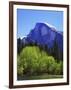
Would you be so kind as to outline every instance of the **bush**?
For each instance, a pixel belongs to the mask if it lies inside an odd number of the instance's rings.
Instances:
[[[27,46],[24,48],[23,49],[21,52],[18,56],[17,65],[18,75],[22,75],[20,76],[27,74],[27,75],[31,75],[38,74],[36,75],[46,73],[54,75],[53,74],[57,75],[55,74],[59,75],[62,74],[63,69],[61,68],[63,68],[62,64],[63,66],[62,62],[56,62],[56,61],[53,56],[48,56],[48,54],[44,51],[42,50],[40,51],[39,47],[35,46]]]
[[[55,66],[55,71],[56,75],[62,75],[63,73],[63,62],[61,60],[58,64],[57,62]]]
[[[23,62],[22,64],[23,60],[19,58],[21,57],[18,55],[17,62],[17,71],[18,75],[23,76],[23,69],[24,71]],[[21,60],[21,61],[20,62],[20,60]]]

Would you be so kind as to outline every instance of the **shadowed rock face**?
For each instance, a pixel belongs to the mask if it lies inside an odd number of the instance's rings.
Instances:
[[[48,25],[50,24],[41,23],[37,23],[34,29],[32,30],[31,31],[28,35],[26,39],[28,42],[35,42],[41,45],[46,45],[49,47],[47,48],[52,48],[52,46],[53,48],[55,41],[61,51],[63,51],[63,34],[61,34],[61,33],[56,31],[56,29],[52,26]]]
[[[52,54],[54,52],[52,51],[56,49],[56,51],[57,49],[56,54],[59,54],[55,56],[60,57],[57,59],[63,59],[63,54],[62,56],[63,50],[63,33],[59,32],[55,29],[56,28],[52,26],[47,23],[36,23],[35,28],[34,26],[33,30],[31,30],[29,34],[28,33],[27,37],[22,39],[22,43],[24,44],[35,43],[38,45],[45,46],[47,46],[49,50],[48,51],[49,53],[50,49]]]

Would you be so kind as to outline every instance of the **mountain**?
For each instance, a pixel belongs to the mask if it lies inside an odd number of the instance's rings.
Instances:
[[[55,55],[57,59],[63,59],[63,34],[64,33],[57,31],[55,27],[47,23],[36,23],[35,27],[33,28],[27,36],[28,37],[23,38],[22,41],[23,45],[34,44],[39,45],[37,46],[41,46],[47,48],[48,48],[48,52],[54,55],[54,57]]]
[[[42,23],[38,23],[34,26],[36,27],[32,30],[31,31],[28,35],[26,39],[26,41],[30,43],[30,42],[37,43],[41,45],[46,45],[49,47],[47,48],[52,48],[56,40],[56,44],[57,43],[59,48],[61,49],[59,50],[63,50],[63,35],[55,29],[56,28],[48,24]]]

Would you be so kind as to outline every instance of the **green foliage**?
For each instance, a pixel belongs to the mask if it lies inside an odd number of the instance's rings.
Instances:
[[[22,77],[24,68],[23,66],[23,62],[22,64],[23,60],[20,61],[20,58],[18,54],[17,63],[17,71],[18,75],[21,75]]]
[[[63,63],[61,61],[58,63],[56,63],[55,73],[58,75],[62,74],[61,75],[64,73],[63,72]]]
[[[44,50],[40,50],[38,46],[27,46],[24,48],[23,49],[20,54],[19,54],[17,58],[18,58],[17,61],[17,67],[18,73],[17,71],[18,75],[22,76],[26,74],[27,75],[36,75],[46,73],[54,75],[52,74],[57,75],[58,75],[62,74],[63,68],[63,66],[62,61],[58,62],[57,63],[53,56],[49,56]]]

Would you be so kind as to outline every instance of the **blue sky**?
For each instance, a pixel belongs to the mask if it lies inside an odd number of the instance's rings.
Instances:
[[[27,35],[28,33],[29,35],[30,30],[34,28],[36,23],[39,22],[45,22],[50,24],[54,26],[54,28],[55,26],[58,31],[63,31],[63,12],[61,11],[54,11],[48,10],[50,11],[46,10],[39,10],[25,9],[17,9],[17,37],[23,37]]]

